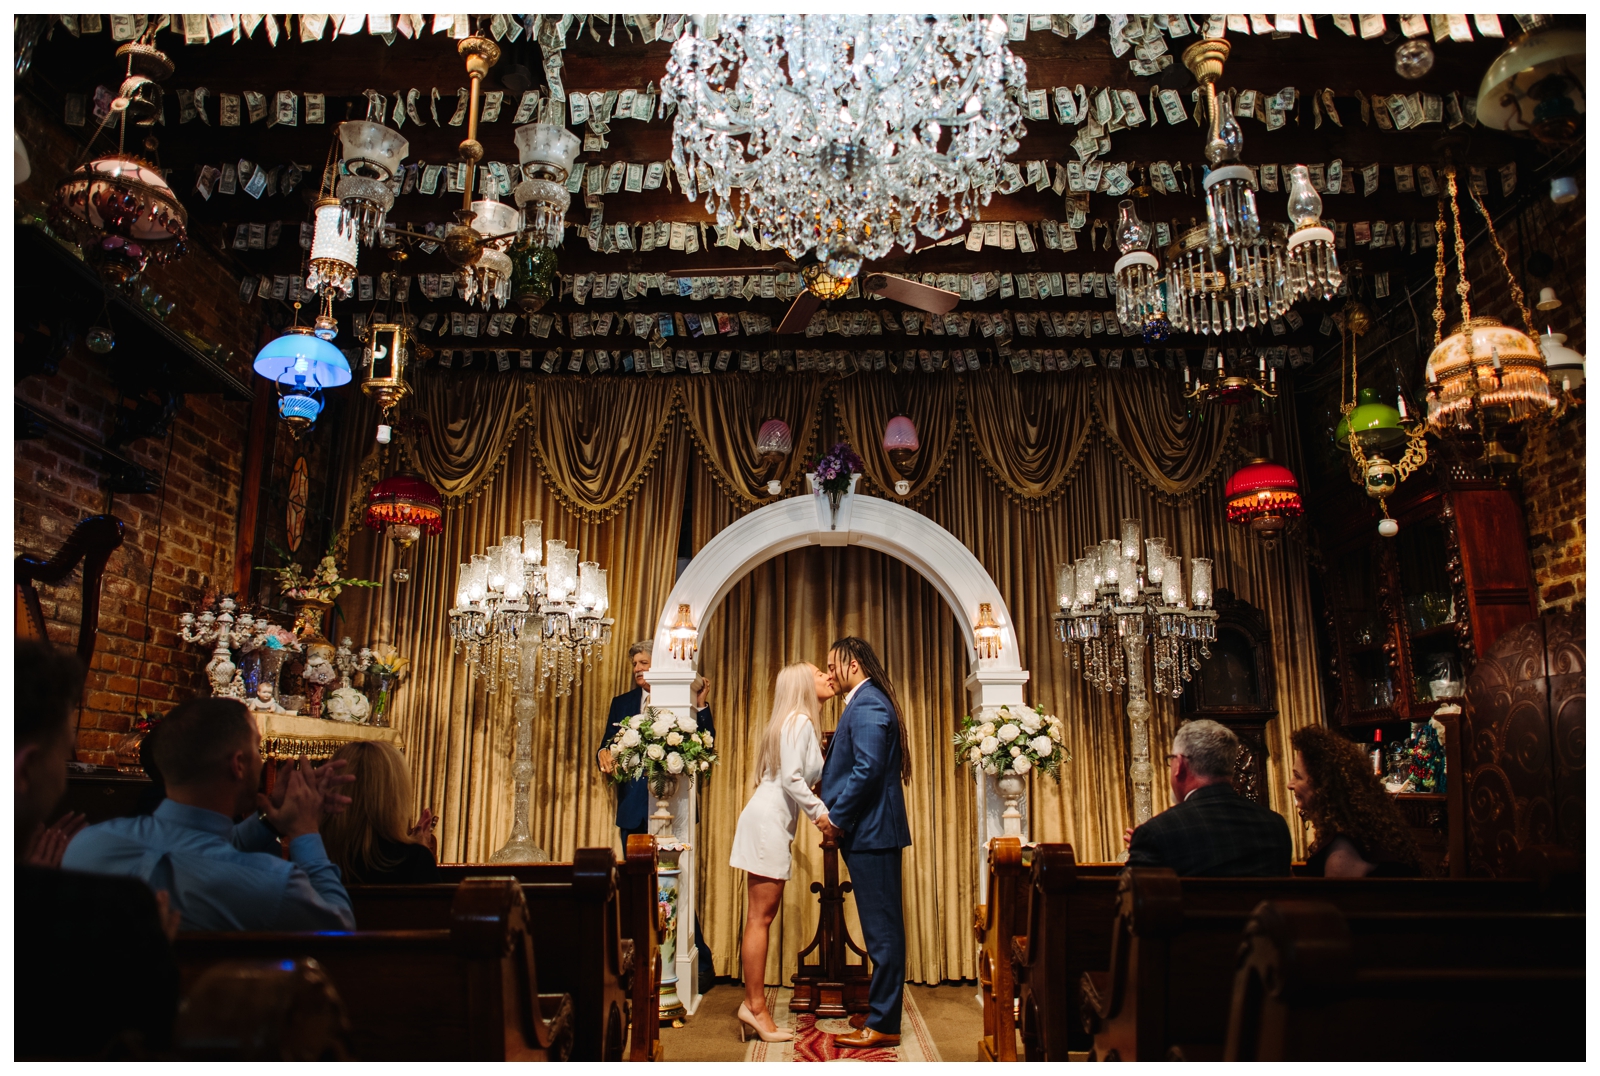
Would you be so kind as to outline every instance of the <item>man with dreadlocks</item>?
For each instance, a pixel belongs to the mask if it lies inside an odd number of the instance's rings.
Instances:
[[[863,1027],[834,1041],[843,1048],[891,1047],[899,1044],[905,965],[905,933],[902,904],[902,850],[911,843],[901,784],[911,777],[905,722],[892,686],[871,646],[861,638],[845,637],[832,645],[827,667],[837,689],[849,693],[827,753],[819,790],[828,815],[820,824],[837,843],[850,874],[867,952],[873,965],[869,994],[870,1011]]]

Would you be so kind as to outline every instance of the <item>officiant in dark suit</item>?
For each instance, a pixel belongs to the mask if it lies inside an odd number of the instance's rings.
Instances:
[[[651,666],[654,640],[643,640],[633,644],[628,651],[634,685],[633,689],[615,697],[611,703],[601,747],[597,753],[597,763],[601,772],[609,777],[615,771],[615,760],[606,747],[616,735],[623,722],[644,712],[650,701],[647,674]],[[646,833],[653,802],[646,781],[641,778],[618,787],[618,801],[615,819],[624,849],[629,836]],[[696,719],[700,730],[715,736],[712,713],[706,702],[710,682],[701,676],[694,684]],[[699,922],[696,916],[695,939],[698,950],[702,992],[710,986],[714,977],[710,950],[703,939]]]

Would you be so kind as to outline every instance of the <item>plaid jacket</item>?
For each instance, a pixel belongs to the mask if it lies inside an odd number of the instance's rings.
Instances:
[[[1229,784],[1219,783],[1196,789],[1186,800],[1153,817],[1134,831],[1127,861],[1128,866],[1172,868],[1179,876],[1288,876],[1293,846],[1285,818],[1268,808],[1237,794]]]

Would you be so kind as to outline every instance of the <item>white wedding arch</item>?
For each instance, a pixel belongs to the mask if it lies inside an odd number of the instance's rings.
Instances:
[[[855,495],[855,479],[835,511],[821,492],[787,498],[753,511],[716,535],[683,570],[658,619],[649,679],[652,705],[684,716],[692,713],[691,684],[697,674],[694,661],[677,659],[670,650],[670,633],[682,604],[689,607],[691,622],[702,630],[725,596],[752,568],[781,554],[810,545],[835,546],[857,545],[887,554],[911,566],[932,585],[951,608],[966,640],[970,672],[965,683],[973,714],[1022,705],[1029,672],[1021,666],[1015,626],[1001,592],[973,553],[950,532],[918,512],[881,498]],[[695,901],[694,837],[695,788],[684,780],[672,801],[672,833],[691,847],[681,857],[677,951],[678,994],[691,1014],[700,1002],[693,924]],[[979,805],[976,848],[1001,831],[1001,805],[992,777],[978,782]],[[995,658],[979,658],[974,631],[981,604],[987,604],[1001,631],[1001,650]],[[1020,806],[1027,819],[1026,797]]]

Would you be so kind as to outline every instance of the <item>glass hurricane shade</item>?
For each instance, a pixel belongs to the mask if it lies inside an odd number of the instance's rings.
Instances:
[[[1123,199],[1119,204],[1119,219],[1116,226],[1116,236],[1119,252],[1125,255],[1131,252],[1146,250],[1153,236],[1153,227],[1139,217],[1132,199]]]
[[[342,298],[351,298],[357,268],[359,245],[359,228],[356,220],[335,197],[319,200],[314,211],[314,229],[307,286],[311,291],[327,294],[337,291]]]
[[[1193,557],[1190,560],[1190,602],[1195,609],[1204,609],[1210,606],[1213,598],[1212,559]]]
[[[1382,402],[1376,390],[1367,388],[1358,390],[1357,405],[1346,418],[1341,418],[1334,431],[1334,439],[1340,448],[1345,448],[1350,431],[1354,429],[1357,442],[1365,454],[1390,451],[1405,443],[1406,435],[1398,409]]]
[[[541,123],[532,123],[515,128],[514,141],[519,154],[519,161],[529,176],[542,176],[563,183],[571,174],[576,157],[581,148],[581,140],[564,126]]]
[[[533,519],[522,521],[522,556],[528,567],[540,565],[543,550],[542,531],[542,520]]]
[[[1548,412],[1557,402],[1550,393],[1544,355],[1529,336],[1490,317],[1476,317],[1466,320],[1431,352],[1425,368],[1429,391],[1427,424],[1434,432],[1471,424],[1474,407],[1496,409],[1496,417],[1513,424]]]
[[[1286,245],[1289,301],[1303,297],[1324,300],[1333,298],[1342,282],[1342,272],[1338,265],[1333,232],[1321,224],[1322,200],[1311,181],[1308,167],[1297,164],[1291,171],[1288,204],[1288,215],[1295,228]]]
[[[1286,522],[1301,515],[1304,511],[1297,480],[1287,467],[1259,458],[1250,461],[1231,476],[1224,487],[1229,522],[1247,526],[1258,533],[1271,534],[1281,531]]]
[[[340,143],[343,168],[349,175],[375,180],[385,181],[394,177],[399,171],[402,159],[409,153],[409,143],[399,132],[375,121],[364,120],[341,122],[337,132]]]
[[[890,419],[885,429],[883,440],[883,448],[893,464],[904,473],[905,466],[920,447],[917,431],[911,419],[904,415],[896,415]]]
[[[491,199],[485,199],[472,202],[474,216],[471,225],[474,231],[488,239],[492,237],[497,249],[503,249],[510,241],[510,233],[516,233],[520,223],[520,216],[516,207]]]
[[[272,381],[288,386],[299,384],[321,388],[332,388],[349,383],[352,379],[351,369],[343,353],[332,344],[315,336],[310,328],[297,326],[270,342],[256,356],[253,366],[255,372]]]
[[[436,489],[420,476],[405,471],[383,479],[374,485],[368,494],[363,519],[364,526],[374,530],[386,530],[403,547],[410,544],[403,535],[397,535],[395,529],[401,527],[415,528],[430,535],[438,535],[443,529],[442,498]],[[420,535],[412,533],[411,542]]]
[[[1520,36],[1492,63],[1483,78],[1477,98],[1477,118],[1485,127],[1533,135],[1541,140],[1560,141],[1580,132],[1582,122],[1578,117],[1585,112],[1585,33],[1577,29],[1540,29]]]
[[[1545,359],[1548,376],[1551,384],[1561,386],[1564,391],[1573,391],[1583,386],[1585,378],[1585,360],[1583,355],[1565,345],[1567,335],[1548,330],[1540,338],[1540,347]]]

